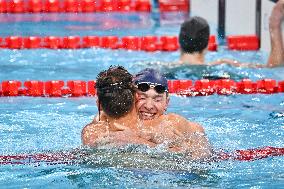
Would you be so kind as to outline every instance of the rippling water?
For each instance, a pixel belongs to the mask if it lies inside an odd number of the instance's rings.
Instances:
[[[40,162],[34,162],[16,165],[0,165],[0,188],[171,188],[176,187],[189,188],[281,188],[284,183],[284,156],[252,161],[223,161],[207,163],[192,162],[182,156],[144,149],[137,148],[123,151],[87,151],[88,156],[80,157],[78,162],[72,164]],[[211,67],[205,66],[173,66],[168,63],[178,60],[179,52],[157,52],[151,53],[120,50],[96,49],[64,50],[13,50],[1,49],[0,54],[0,80],[18,80],[23,81],[31,79],[38,80],[94,80],[96,76],[102,69],[106,69],[111,65],[124,65],[131,73],[135,73],[146,67],[154,67],[161,70],[170,79],[200,79],[205,72],[214,75],[221,75],[226,72],[234,79],[250,78],[254,80],[269,78],[280,80],[284,80],[284,68],[264,69],[258,69],[236,68],[225,65]],[[80,137],[83,126],[90,122],[97,112],[95,97],[73,98],[60,98],[0,97],[0,155],[11,155],[28,154],[32,156],[36,154],[55,154],[61,152],[67,153],[81,147],[81,141]],[[284,99],[283,94],[264,95],[260,94],[250,95],[213,96],[185,98],[172,95],[168,112],[174,112],[182,115],[191,121],[195,121],[203,125],[215,151],[222,150],[229,152],[240,149],[247,149],[268,146],[283,147],[284,114]],[[65,20],[54,25],[53,21],[47,20],[37,24],[29,21],[29,16],[18,15],[10,20],[27,19],[18,23],[2,23],[6,18],[2,18],[0,35],[30,35],[39,33],[45,35],[56,35],[71,34],[86,35],[94,32],[99,35],[104,34],[106,25],[90,25],[95,16],[90,15],[87,22]],[[110,34],[122,36],[127,28],[131,34],[143,35],[148,34],[172,34],[177,32],[178,25],[167,27],[159,25],[148,14],[141,17],[124,18],[118,15],[107,18],[113,20],[120,19],[134,22],[117,29],[106,31]],[[230,58],[245,62],[256,62],[264,64],[267,58],[267,54],[263,52],[233,52],[221,47],[218,52],[209,52],[205,60],[209,62],[221,57]],[[6,27],[11,29],[2,29]]]

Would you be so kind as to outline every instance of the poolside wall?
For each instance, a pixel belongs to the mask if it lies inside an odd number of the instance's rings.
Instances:
[[[274,3],[269,0],[190,0],[190,16],[201,16],[207,19],[210,25],[211,29],[211,33],[214,35],[222,34],[222,28],[220,31],[220,26],[222,27],[222,23],[223,21],[224,31],[226,36],[231,35],[260,35],[260,43],[261,49],[268,52],[270,49],[269,22],[269,17],[271,13]],[[224,3],[224,12],[222,9],[221,4]],[[221,16],[225,15],[225,17]]]

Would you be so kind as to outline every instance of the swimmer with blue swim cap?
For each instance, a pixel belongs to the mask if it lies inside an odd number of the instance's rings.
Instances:
[[[145,120],[150,120],[158,117],[164,114],[167,108],[169,103],[168,88],[168,83],[166,78],[160,73],[156,70],[150,68],[146,68],[140,72],[135,75],[133,81],[134,85],[137,89],[137,95],[136,108],[138,112],[140,119]]]

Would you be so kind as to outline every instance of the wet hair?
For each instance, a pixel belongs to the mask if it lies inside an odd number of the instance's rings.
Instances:
[[[208,45],[210,30],[209,26],[206,20],[200,17],[195,16],[184,22],[181,26],[179,36],[179,42],[182,52],[187,53],[192,53],[197,52],[201,53]]]
[[[123,116],[129,112],[132,108],[134,104],[134,95],[135,91],[132,82],[132,76],[124,67],[120,66],[112,67],[112,66],[107,70],[103,71],[99,73],[97,77],[96,84],[99,106],[99,108],[101,104],[102,109],[107,115],[111,117],[118,118]]]

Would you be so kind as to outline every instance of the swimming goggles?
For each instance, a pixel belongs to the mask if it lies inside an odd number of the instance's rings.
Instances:
[[[151,89],[153,89],[159,94],[163,94],[161,93],[167,92],[167,88],[164,86],[160,84],[151,83],[145,82],[140,83],[136,84],[136,88],[140,91],[142,92],[146,92]]]

